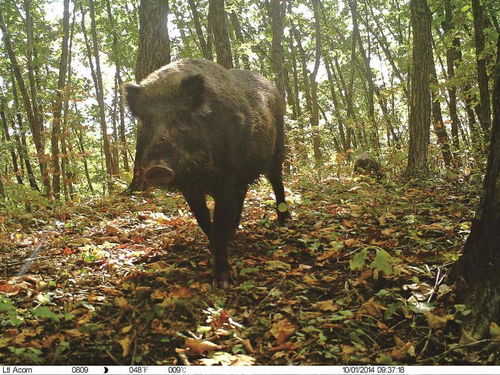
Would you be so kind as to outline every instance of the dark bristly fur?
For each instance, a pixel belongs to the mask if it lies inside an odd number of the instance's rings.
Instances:
[[[181,190],[200,226],[209,238],[214,258],[215,279],[220,286],[227,287],[231,280],[227,249],[228,242],[239,223],[244,199],[249,185],[262,174],[266,175],[272,184],[276,197],[277,206],[285,202],[281,171],[284,154],[284,130],[282,101],[276,88],[264,77],[254,72],[243,70],[228,70],[210,61],[195,59],[186,59],[167,65],[152,73],[138,85],[130,84],[125,86],[127,102],[132,113],[140,119],[132,190],[141,190],[153,187],[167,188],[172,187]],[[206,193],[214,197],[215,205],[214,215],[212,221],[205,200]],[[279,224],[283,225],[290,213],[278,211]]]

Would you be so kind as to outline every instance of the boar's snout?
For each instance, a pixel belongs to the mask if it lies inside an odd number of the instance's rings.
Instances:
[[[145,183],[146,187],[164,187],[168,185],[174,178],[174,172],[166,163],[160,162],[161,163],[151,165],[144,173]]]

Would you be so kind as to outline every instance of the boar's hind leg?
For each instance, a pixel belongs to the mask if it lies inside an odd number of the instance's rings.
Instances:
[[[286,205],[285,196],[283,182],[282,178],[281,165],[275,169],[270,173],[267,176],[272,186],[276,199],[276,206],[278,218],[278,222],[280,226],[284,226],[286,221],[286,220],[290,218],[290,213],[288,209],[283,212],[278,209],[280,203],[285,203]]]
[[[209,209],[207,207],[204,193],[198,192],[185,192],[184,190],[183,195],[186,200],[198,223],[201,228],[210,240],[212,232],[212,226]]]
[[[242,188],[230,187],[226,186],[225,188],[219,190],[220,194],[216,194],[214,198],[215,202],[214,219],[212,236],[210,240],[214,259],[214,269],[216,286],[224,288],[228,288],[231,283],[230,267],[228,257],[228,243],[240,219],[243,203],[246,193],[246,187]]]

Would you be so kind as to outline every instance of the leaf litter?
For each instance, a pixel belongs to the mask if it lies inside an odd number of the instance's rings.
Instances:
[[[159,193],[129,197],[118,196],[87,204],[62,206],[51,212],[39,212],[18,217],[3,217],[0,229],[0,361],[14,364],[58,364],[245,365],[287,364],[302,365],[339,364],[478,364],[493,363],[498,355],[498,326],[491,326],[492,338],[477,346],[459,346],[460,320],[469,313],[466,307],[456,304],[453,285],[446,285],[446,274],[459,255],[466,237],[477,198],[461,186],[406,186],[356,179],[329,179],[323,184],[312,184],[296,181],[288,194],[293,218],[286,229],[276,226],[273,196],[265,183],[256,184],[248,193],[241,223],[231,247],[232,269],[235,283],[229,291],[213,289],[208,241],[197,225],[180,195]],[[39,246],[43,246],[27,270],[19,273],[28,258]]]

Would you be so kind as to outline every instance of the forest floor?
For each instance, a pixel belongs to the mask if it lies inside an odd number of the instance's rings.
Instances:
[[[317,365],[332,364],[498,364],[500,356],[498,327],[492,327],[492,338],[473,343],[459,343],[460,321],[468,312],[465,306],[457,304],[453,287],[447,279],[452,265],[461,253],[478,200],[477,191],[464,184],[435,181],[414,186],[387,180],[378,183],[369,178],[330,178],[319,183],[287,182],[293,217],[286,229],[276,226],[273,197],[266,182],[258,182],[248,193],[240,227],[230,248],[234,283],[231,290],[213,289],[208,243],[180,195],[156,192],[153,196],[116,196],[100,201],[74,203],[51,211],[43,210],[19,216],[0,216],[0,364],[142,364],[155,365],[194,364]]]

